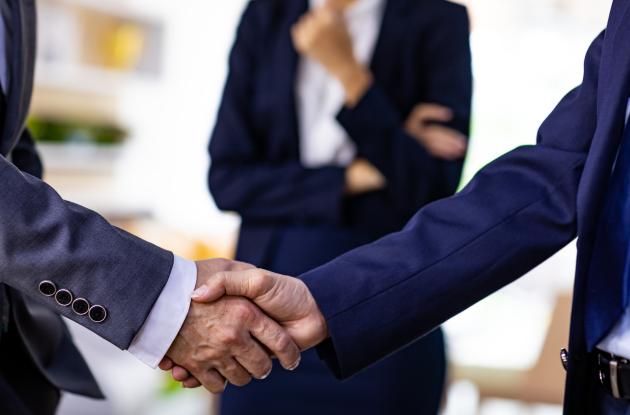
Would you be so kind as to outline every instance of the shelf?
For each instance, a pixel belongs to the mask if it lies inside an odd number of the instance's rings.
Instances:
[[[77,7],[108,15],[126,19],[159,22],[163,21],[164,10],[153,2],[148,2],[125,0],[39,0],[45,2]]]
[[[64,143],[60,144],[46,143],[38,143],[38,149],[40,152],[47,171],[53,173],[77,173],[81,175],[100,174],[111,174],[114,170],[115,164],[119,158],[122,151],[122,145],[101,146],[99,145],[79,143]]]
[[[145,84],[158,81],[159,77],[157,76],[132,72],[127,72],[85,65],[56,63],[48,63],[44,61],[39,61],[37,65],[35,77],[35,86],[40,87],[57,89],[86,94],[110,96],[116,95],[126,88],[138,84]]]

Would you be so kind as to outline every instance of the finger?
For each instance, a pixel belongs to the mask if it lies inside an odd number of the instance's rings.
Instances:
[[[172,375],[173,379],[179,382],[183,382],[189,378],[191,377],[191,375],[187,370],[182,367],[178,366],[175,366],[172,370]]]
[[[252,338],[248,347],[234,354],[234,357],[239,364],[245,368],[252,377],[262,380],[268,377],[272,370],[273,365],[269,354]]]
[[[428,121],[439,121],[443,122],[450,121],[453,117],[453,113],[451,109],[447,107],[435,104],[420,104],[414,108],[413,114],[413,118],[418,122],[425,123]]]
[[[276,322],[261,313],[260,318],[252,325],[251,334],[272,353],[276,356],[283,367],[288,370],[295,370],[300,362],[300,350],[288,333]]]
[[[465,155],[465,150],[461,150],[461,148],[448,143],[436,143],[430,151],[435,157],[441,158],[447,160],[454,160],[463,158]]]
[[[166,371],[167,371],[171,370],[174,366],[174,365],[173,361],[169,358],[168,357],[164,357],[158,366],[161,370]]]
[[[227,384],[227,381],[217,370],[212,369],[203,371],[199,374],[195,374],[195,376],[202,386],[206,389],[212,393],[218,394],[223,392]]]
[[[219,363],[216,368],[223,377],[230,383],[236,386],[241,387],[246,385],[251,382],[251,376],[247,370],[239,363],[233,358],[228,358]]]
[[[426,129],[425,134],[426,138],[432,141],[443,142],[455,147],[465,150],[467,146],[467,141],[465,136],[458,131],[451,128],[440,126],[431,126]]]
[[[197,388],[201,386],[201,382],[200,382],[195,378],[191,376],[191,377],[183,382],[182,385],[184,388],[188,388],[192,389],[193,388]]]

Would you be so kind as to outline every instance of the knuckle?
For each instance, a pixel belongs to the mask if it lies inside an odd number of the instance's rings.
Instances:
[[[238,303],[235,303],[232,312],[235,319],[240,322],[252,319],[254,316],[254,312],[251,306],[247,302],[243,301],[239,301]]]
[[[259,293],[263,291],[265,286],[269,283],[269,277],[266,271],[258,269],[253,274],[250,280],[250,284],[254,292]]]
[[[280,332],[277,336],[275,342],[275,346],[278,351],[285,352],[290,350],[291,349],[292,341],[284,332]]]
[[[215,258],[214,261],[215,265],[221,268],[226,268],[230,266],[231,261],[228,260],[224,258]]]
[[[218,337],[221,343],[227,345],[233,345],[238,342],[239,336],[238,332],[234,329],[231,328],[227,329],[227,328],[222,331]]]

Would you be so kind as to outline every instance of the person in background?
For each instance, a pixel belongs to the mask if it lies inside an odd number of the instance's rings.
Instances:
[[[468,17],[465,7],[441,0],[253,0],[244,11],[230,59],[230,70],[210,146],[212,162],[208,183],[219,209],[238,212],[242,218],[236,259],[290,275],[299,275],[348,251],[403,227],[418,209],[429,202],[452,195],[457,190],[467,146],[470,118],[472,83]],[[343,384],[334,379],[313,351],[304,353],[300,367],[294,373],[281,371],[242,390],[228,388],[222,398],[221,410],[224,415],[269,414],[369,414],[437,414],[445,381],[446,363],[443,334],[439,329]]]

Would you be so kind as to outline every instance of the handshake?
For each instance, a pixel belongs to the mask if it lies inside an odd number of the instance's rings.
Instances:
[[[242,387],[254,379],[264,379],[270,374],[272,367],[272,358],[276,357],[286,370],[295,370],[300,362],[300,352],[320,343],[328,337],[326,322],[307,286],[300,280],[276,274],[239,262],[221,259],[213,259],[197,262],[197,282],[188,314],[178,334],[160,365],[162,370],[171,370],[174,378],[188,388],[203,386],[212,393],[221,393],[228,383]]]

